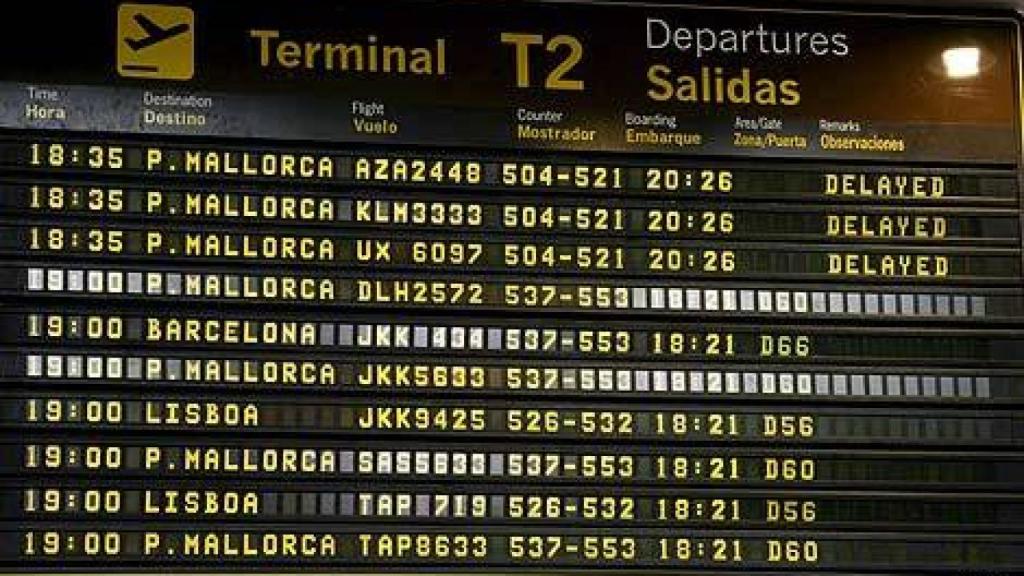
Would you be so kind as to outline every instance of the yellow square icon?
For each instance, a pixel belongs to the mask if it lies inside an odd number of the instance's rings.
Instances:
[[[117,44],[117,70],[120,75],[126,77],[183,80],[192,79],[194,72],[194,13],[189,7],[146,4],[121,4],[118,11]]]

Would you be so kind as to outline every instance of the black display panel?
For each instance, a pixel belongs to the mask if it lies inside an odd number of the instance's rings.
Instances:
[[[49,2],[43,17],[3,19],[0,122],[0,569],[4,573],[694,574],[1010,574],[1024,571],[1024,278],[1022,269],[1020,32],[1010,12],[610,2],[119,2]]]

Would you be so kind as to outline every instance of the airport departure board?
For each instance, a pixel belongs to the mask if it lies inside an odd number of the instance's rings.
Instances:
[[[137,3],[101,1],[32,4],[32,17],[4,17],[0,44],[0,559],[2,572],[445,574],[1018,574],[1024,572],[1024,285],[1022,281],[1020,36],[1011,13],[937,13],[554,1],[242,1]]]

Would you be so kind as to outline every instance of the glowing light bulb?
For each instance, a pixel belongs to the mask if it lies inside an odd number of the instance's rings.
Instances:
[[[980,70],[980,60],[981,52],[978,47],[970,46],[949,48],[942,53],[942,59],[946,74],[949,78],[958,79],[974,77],[978,75]]]

